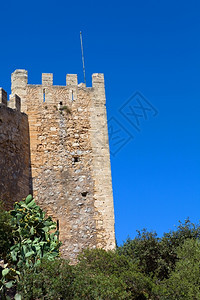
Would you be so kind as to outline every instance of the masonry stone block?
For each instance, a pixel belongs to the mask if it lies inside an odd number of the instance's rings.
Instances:
[[[53,74],[51,73],[43,73],[42,76],[42,84],[44,87],[47,86],[52,86],[53,84]]]
[[[66,83],[67,87],[69,85],[78,85],[78,83],[77,74],[67,74],[66,77]]]

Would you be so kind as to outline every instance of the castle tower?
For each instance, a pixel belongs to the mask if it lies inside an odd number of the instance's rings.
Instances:
[[[105,101],[104,74],[92,74],[92,88],[87,87],[82,83],[78,85],[77,74],[66,74],[66,86],[53,86],[53,74],[42,74],[42,85],[36,85],[28,84],[27,70],[16,70],[12,75],[12,95],[17,94],[21,99],[21,110],[28,115],[30,137],[31,175],[34,197],[39,205],[56,221],[59,226],[63,257],[73,259],[82,249],[88,247],[92,248],[99,247],[106,249],[115,249],[114,217],[113,200],[109,150]]]

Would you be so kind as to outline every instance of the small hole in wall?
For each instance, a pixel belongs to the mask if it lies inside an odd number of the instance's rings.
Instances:
[[[80,194],[84,197],[86,197],[88,193],[89,192],[83,192]]]
[[[0,119],[0,126],[3,122],[2,119]]]
[[[58,104],[63,105],[63,102],[62,101]]]
[[[73,91],[72,89],[72,102],[74,100],[74,96]]]
[[[76,156],[72,158],[73,163],[76,163],[80,161],[79,157]]]
[[[57,230],[59,230],[59,220],[57,220]]]
[[[43,102],[45,102],[45,89],[43,89]]]

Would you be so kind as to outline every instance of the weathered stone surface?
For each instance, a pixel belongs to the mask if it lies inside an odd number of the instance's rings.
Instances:
[[[4,202],[7,209],[12,209],[14,202],[27,196],[31,190],[31,186],[29,169],[30,163],[30,148],[29,139],[28,120],[27,115],[23,114],[18,111],[18,105],[16,110],[7,107],[3,104],[0,104],[0,200]],[[19,100],[17,97],[17,101]]]
[[[53,74],[42,74],[42,85],[31,85],[27,83],[27,70],[16,70],[12,75],[12,91],[11,100],[16,93],[21,99],[21,110],[28,115],[30,138],[31,172],[31,177],[34,197],[47,213],[52,216],[59,225],[63,257],[74,260],[78,252],[87,247],[102,247],[106,249],[111,249],[115,248],[114,215],[109,150],[105,101],[104,74],[93,74],[93,88],[86,88],[84,84],[77,85],[77,74],[68,74],[66,78],[67,86],[53,86]]]

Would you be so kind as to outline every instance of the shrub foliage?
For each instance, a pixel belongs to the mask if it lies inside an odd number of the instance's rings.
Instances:
[[[59,251],[60,243],[58,239],[59,235],[55,224],[51,218],[46,218],[41,208],[37,205],[30,194],[25,200],[15,204],[13,210],[6,213],[0,205],[0,299],[32,300],[37,299],[67,299],[110,300],[114,299],[157,300],[200,299],[200,224],[194,224],[187,220],[183,223],[180,222],[177,229],[164,234],[162,238],[158,237],[156,233],[145,230],[139,231],[134,239],[129,239],[114,251],[106,251],[101,249],[85,250],[80,254],[76,265],[70,265],[68,261],[59,258]]]

